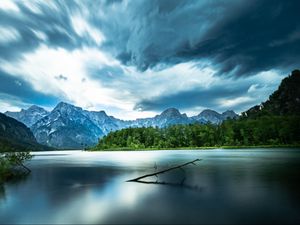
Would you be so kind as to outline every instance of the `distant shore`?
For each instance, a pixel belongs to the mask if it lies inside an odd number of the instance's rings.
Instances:
[[[167,148],[127,148],[129,147],[121,148],[122,147],[118,148],[100,149],[94,149],[92,148],[84,150],[87,151],[153,151],[172,150],[204,150],[223,149],[247,149],[266,148],[300,148],[300,145],[260,145],[256,146],[218,146],[204,147],[206,146],[200,147],[187,147]]]

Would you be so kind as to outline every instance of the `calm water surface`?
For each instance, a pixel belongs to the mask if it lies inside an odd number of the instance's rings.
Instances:
[[[170,151],[118,152],[84,152],[80,151],[44,152],[35,153],[35,157],[27,165],[32,169],[32,173],[24,180],[6,184],[0,195],[0,223],[39,223],[96,223],[111,224],[173,223],[223,223],[237,224],[248,223],[300,223],[300,149],[250,149],[248,150],[212,150]],[[193,160],[198,158],[203,160],[194,165],[189,165],[183,170],[178,170],[144,180],[171,183],[174,185],[130,183],[124,181],[155,171],[154,164],[158,166],[157,170],[163,169]],[[183,186],[178,185],[184,180]]]

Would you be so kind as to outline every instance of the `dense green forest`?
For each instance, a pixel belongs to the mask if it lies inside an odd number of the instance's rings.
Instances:
[[[97,150],[105,149],[124,148],[134,149],[145,148],[169,148],[192,147],[234,146],[247,146],[270,145],[300,145],[300,116],[271,116],[273,117],[268,116],[257,119],[248,119],[228,120],[219,125],[204,124],[175,125],[164,128],[142,127],[144,128],[129,128],[109,133],[107,136],[99,140],[99,144],[94,148]]]
[[[151,127],[145,128],[129,128],[113,132],[102,138],[94,149],[97,150],[123,148],[137,149],[142,148],[170,148],[193,147],[238,146],[253,146],[270,145],[274,146],[287,145],[300,146],[300,70],[294,70],[288,77],[284,78],[276,91],[271,95],[267,101],[253,107],[246,111],[238,118],[234,120],[227,120],[220,124],[215,125],[211,124],[201,124],[175,125],[161,129]]]

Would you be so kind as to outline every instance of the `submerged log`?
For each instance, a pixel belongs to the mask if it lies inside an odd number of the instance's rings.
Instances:
[[[203,189],[203,188],[196,185],[192,186],[193,185],[184,184],[184,181],[183,181],[179,183],[166,182],[152,181],[143,181],[140,180],[136,181],[126,181],[129,182],[135,182],[145,184],[149,184],[164,185],[168,186],[177,187],[183,188],[196,191],[202,191]]]
[[[130,180],[125,181],[128,182],[133,182],[148,183],[146,182],[141,182],[140,180],[147,177],[156,176],[157,178],[157,175],[162,174],[168,172],[172,170],[179,169],[183,169],[181,168],[190,164],[194,164],[195,166],[195,162],[199,161],[202,159],[197,159],[192,161],[176,166],[163,170],[153,173],[144,175]],[[152,183],[158,183],[156,182],[149,182]]]
[[[21,167],[26,170],[27,173],[31,173],[31,170],[21,162],[19,161],[16,163]]]

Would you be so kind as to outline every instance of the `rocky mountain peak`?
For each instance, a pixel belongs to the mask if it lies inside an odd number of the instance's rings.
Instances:
[[[68,114],[75,111],[82,111],[82,108],[78,107],[68,103],[64,102],[59,102],[61,103],[58,103],[52,111],[53,112],[58,112]]]
[[[222,113],[222,114],[224,118],[225,119],[229,118],[234,119],[232,118],[236,118],[239,116],[232,110],[228,110]]]
[[[8,112],[10,111],[5,112],[5,115],[9,116],[23,123],[27,126],[30,127],[39,120],[49,114],[50,113],[43,108],[35,105],[31,105],[28,109],[21,109],[21,111],[17,112]]]
[[[185,113],[181,114],[179,110],[175,108],[168,108],[160,114],[154,117],[150,118],[139,119],[128,121],[121,120],[107,115],[105,111],[88,111],[65,102],[59,102],[52,111],[45,116],[34,123],[30,122],[32,124],[31,129],[39,143],[58,148],[79,148],[96,144],[98,142],[98,138],[109,133],[109,132],[129,127],[165,127],[177,124],[186,124],[198,122],[203,123],[211,122],[216,124],[222,122],[224,119],[222,115],[212,110],[206,109],[200,115],[202,116],[188,117]],[[34,119],[39,114],[34,112],[45,110],[37,106],[32,106],[27,111],[31,113],[24,114],[26,119],[30,114]],[[224,114],[233,114],[229,111]]]
[[[91,111],[99,115],[103,116],[108,117],[108,116],[104,110],[100,110],[102,111]]]
[[[27,110],[34,111],[47,111],[45,109],[36,105],[34,105],[30,106]]]
[[[48,114],[50,113],[43,108],[35,105],[33,105],[31,106],[26,110],[23,110],[24,113],[25,111],[25,113],[33,116],[36,115],[39,117],[42,117],[47,115]]]
[[[199,115],[200,116],[204,116],[209,115],[217,116],[221,115],[217,112],[213,110],[210,109],[206,109],[202,111]]]
[[[180,117],[182,116],[178,109],[174,108],[169,108],[165,110],[160,114],[160,116],[167,117]]]
[[[76,107],[68,103],[64,102],[59,102],[55,107],[53,110],[57,109],[66,108],[73,108]]]

